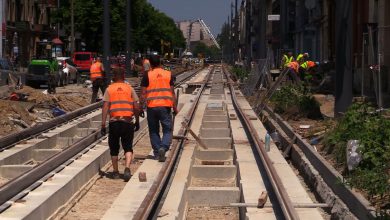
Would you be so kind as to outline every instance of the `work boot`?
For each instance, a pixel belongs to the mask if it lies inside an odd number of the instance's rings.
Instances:
[[[119,179],[120,177],[119,172],[118,171],[114,171],[110,174],[109,178],[114,179]]]
[[[166,154],[165,149],[161,148],[160,148],[158,152],[158,161],[161,162],[165,162],[165,152]]]
[[[131,172],[129,168],[125,168],[124,173],[124,180],[125,182],[129,181],[131,176]]]

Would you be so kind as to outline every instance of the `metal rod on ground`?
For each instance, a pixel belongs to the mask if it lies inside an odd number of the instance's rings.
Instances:
[[[200,146],[204,149],[208,149],[207,147],[202,141],[193,131],[188,125],[186,122],[182,122],[183,127],[190,133]]]
[[[293,207],[296,208],[326,208],[330,207],[328,204],[324,203],[293,203]],[[254,203],[230,203],[230,206],[235,207],[257,207],[259,209],[258,204]],[[271,204],[266,204],[262,207],[259,207],[262,208],[271,208],[274,206]]]

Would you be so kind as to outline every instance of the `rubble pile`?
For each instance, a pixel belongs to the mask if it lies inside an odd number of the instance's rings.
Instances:
[[[12,102],[9,97],[0,101],[0,137],[10,134],[49,120],[55,117],[53,113],[53,109],[60,109],[64,112],[70,112],[90,104],[91,90],[90,88],[85,88],[81,86],[73,85],[67,85],[69,86],[57,88],[57,94],[48,94],[43,90],[36,89],[26,86],[19,90],[15,91],[18,98],[12,97]],[[22,98],[18,99],[20,97],[24,97]]]

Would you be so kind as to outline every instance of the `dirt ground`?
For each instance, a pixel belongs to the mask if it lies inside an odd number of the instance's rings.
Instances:
[[[46,121],[54,118],[52,110],[55,107],[62,109],[66,112],[70,112],[87,105],[90,104],[91,90],[90,88],[86,88],[81,85],[70,85],[63,87],[59,87],[56,94],[45,94],[44,90],[36,89],[26,86],[19,90],[15,91],[16,93],[26,95],[26,100],[22,101],[13,101],[4,99],[0,100],[0,137],[23,130],[24,129],[33,126],[37,123]]]
[[[111,205],[122,190],[126,184],[122,179],[111,179],[105,174],[110,174],[112,169],[111,167],[101,176],[97,180],[84,196],[78,201],[76,205],[69,210],[61,219],[66,220],[70,220],[77,219],[82,220],[97,219],[101,219],[105,213],[111,206]],[[144,160],[136,158],[146,158],[149,153],[151,149],[148,133],[144,129],[142,138],[138,141],[134,141],[134,159],[131,165],[131,173],[134,174],[137,169],[142,165],[143,161]],[[119,171],[122,177],[125,162],[123,158],[119,162]],[[129,200],[131,200],[131,195],[129,195]],[[137,178],[139,177],[132,176],[132,178]]]
[[[188,210],[186,219],[189,220],[238,220],[239,218],[239,213],[238,208],[224,207],[189,207]]]

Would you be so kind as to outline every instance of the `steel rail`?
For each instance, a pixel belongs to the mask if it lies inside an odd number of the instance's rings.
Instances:
[[[81,108],[43,123],[23,130],[19,132],[8,135],[0,138],[0,152],[10,148],[15,145],[21,141],[38,135],[46,131],[50,130],[76,118],[82,116],[91,112],[101,107],[104,102],[98,102]],[[200,71],[203,68],[199,68],[194,71],[187,76],[183,79],[177,84],[180,85],[188,79]],[[183,72],[176,74],[176,77],[186,73],[184,70]]]
[[[262,142],[259,137],[253,125],[238,103],[233,84],[230,79],[224,67],[222,72],[224,72],[229,82],[229,87],[232,99],[233,105],[237,113],[244,123],[243,124],[249,132],[250,137],[254,142],[257,151],[262,162],[269,180],[277,198],[279,204],[284,215],[285,219],[292,220],[298,220],[299,217],[296,211],[292,202],[289,197],[275,168],[272,162],[266,152]]]
[[[158,205],[158,198],[161,197],[164,192],[163,190],[164,186],[168,183],[169,179],[172,174],[173,169],[178,160],[179,151],[183,147],[184,139],[179,140],[173,140],[171,148],[171,156],[167,158],[160,172],[140,206],[132,219],[143,220],[150,219],[153,214],[152,212],[156,205]],[[212,68],[206,77],[206,81],[201,87],[200,91],[197,96],[192,107],[186,117],[189,119],[188,125],[190,125],[196,110],[201,96],[211,75],[211,72],[213,72],[214,68]],[[187,133],[187,131],[182,125],[178,133],[179,136],[185,136]]]
[[[78,142],[49,158],[49,159],[30,170],[15,178],[11,180],[4,185],[0,187],[0,205],[4,205],[8,201],[34,183],[49,173],[53,170],[61,165],[79,153],[88,146],[92,145],[95,142],[102,137],[99,130],[94,132]]]
[[[375,219],[375,208],[371,206],[369,202],[363,197],[350,189],[343,184],[340,184],[340,180],[344,177],[328,163],[311,145],[298,134],[294,132],[293,128],[277,114],[272,111],[268,106],[265,106],[262,112],[259,113],[262,115],[268,117],[274,121],[287,136],[291,140],[295,135],[296,139],[296,144],[310,163],[318,172],[324,181],[328,186],[345,204],[349,208],[350,212],[354,214],[357,218],[362,219]]]

